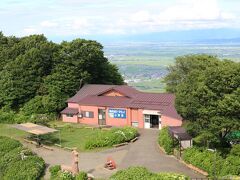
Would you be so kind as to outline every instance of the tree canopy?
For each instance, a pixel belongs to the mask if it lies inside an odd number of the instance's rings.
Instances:
[[[167,90],[176,94],[176,107],[178,111],[183,117],[186,120],[190,121],[188,127],[193,136],[197,136],[198,141],[212,144],[215,146],[220,143],[224,142],[226,135],[232,131],[240,128],[240,73],[240,63],[227,60],[221,60],[214,56],[204,55],[189,55],[176,58],[176,64],[169,68],[169,73],[165,80],[167,85]]]
[[[103,47],[101,44],[95,41],[80,39],[76,39],[70,42],[63,41],[60,45],[47,40],[47,38],[42,35],[32,35],[20,38],[14,37],[15,36],[7,37],[0,32],[0,109],[7,107],[17,112],[25,111],[26,114],[37,113],[58,113],[65,105],[66,99],[75,94],[79,89],[81,84],[89,83],[102,84],[123,84],[123,79],[119,72],[117,67],[109,62],[107,58],[104,56]]]

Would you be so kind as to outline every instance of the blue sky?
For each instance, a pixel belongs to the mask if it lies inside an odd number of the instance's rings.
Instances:
[[[51,39],[54,37],[60,37],[63,39],[69,37],[78,37],[115,36],[134,35],[175,31],[196,30],[203,29],[207,30],[216,29],[229,29],[240,30],[240,0],[117,0],[30,0],[0,0],[0,29],[4,34],[9,35],[23,36],[31,34],[42,33]]]

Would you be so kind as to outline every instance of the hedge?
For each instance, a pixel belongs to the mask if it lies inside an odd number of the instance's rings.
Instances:
[[[233,147],[232,151],[233,152],[228,155],[226,159],[222,158],[219,154],[219,153],[216,154],[207,150],[203,150],[193,147],[195,148],[189,148],[185,150],[184,149],[183,157],[184,161],[193,165],[209,173],[210,176],[214,176],[214,171],[218,177],[221,177],[229,175],[240,175],[240,156],[233,153],[236,151],[235,148],[239,148],[237,146]],[[215,170],[214,167],[214,162],[215,164]]]
[[[33,154],[29,149],[23,148],[21,143],[17,141],[7,137],[4,137],[0,136],[0,155],[1,153],[0,160],[0,179],[6,180],[15,179],[13,180],[32,179],[30,180],[39,179],[41,176],[45,168],[45,163],[43,159]],[[22,161],[21,155],[22,152],[26,156]]]
[[[18,161],[14,163],[6,169],[6,171],[4,175],[4,179],[8,180],[9,179],[19,180],[28,179],[30,180],[39,179],[39,178],[42,174],[45,168],[45,163],[43,159],[39,157],[35,156],[32,156],[28,157],[23,160]]]
[[[171,173],[155,173],[151,172],[147,169],[144,167],[129,167],[129,168],[122,170],[119,171],[114,174],[110,177],[110,180],[147,180],[185,180],[190,178],[186,176],[181,174]]]
[[[92,149],[100,147],[112,146],[112,145],[130,141],[131,140],[135,138],[138,134],[137,129],[130,127],[126,127],[122,128],[114,128],[109,131],[100,131],[97,135],[97,136],[91,138],[87,141],[85,145],[85,149]]]
[[[4,153],[8,152],[18,147],[21,147],[22,145],[19,141],[12,139],[8,137],[2,136],[0,136],[0,156],[3,152]]]
[[[174,146],[175,148],[176,144],[174,140],[169,133],[168,127],[164,127],[160,130],[159,135],[158,142],[160,146],[164,149],[167,154],[173,154]]]
[[[49,172],[50,170],[50,180],[87,180],[88,178],[87,173],[83,171],[81,171],[75,176],[68,172],[62,172],[61,169],[60,165],[56,165],[51,167],[50,166]]]

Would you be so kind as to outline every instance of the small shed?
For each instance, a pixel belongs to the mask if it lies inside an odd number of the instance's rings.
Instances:
[[[169,128],[169,132],[173,138],[175,138],[179,141],[180,147],[186,149],[184,148],[192,147],[192,138],[186,131],[183,127],[179,126],[174,126],[176,127],[170,126]]]

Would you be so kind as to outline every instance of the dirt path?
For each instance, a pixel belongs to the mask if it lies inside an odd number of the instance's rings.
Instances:
[[[136,142],[123,147],[115,148],[99,152],[85,152],[79,153],[79,169],[92,174],[96,177],[101,178],[107,178],[118,170],[126,168],[130,166],[143,166],[155,172],[175,172],[184,174],[189,176],[192,178],[204,178],[204,176],[196,173],[191,170],[174,158],[166,155],[160,152],[157,143],[157,137],[158,131],[154,130],[140,130],[141,137]],[[44,159],[48,166],[58,165],[62,164],[71,166],[72,156],[71,152],[62,149],[56,148],[52,151],[41,148],[37,148],[33,145],[28,144],[24,144],[31,149],[41,157]],[[111,171],[104,169],[103,166],[106,161],[107,157],[112,157],[116,162],[117,166],[117,170]],[[49,179],[49,173],[47,168],[45,179]]]

